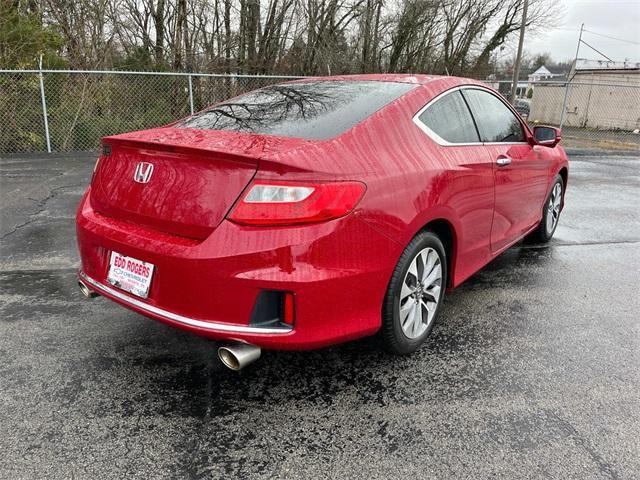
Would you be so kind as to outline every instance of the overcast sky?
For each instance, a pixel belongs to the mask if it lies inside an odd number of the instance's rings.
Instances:
[[[564,15],[558,27],[545,31],[541,30],[530,36],[525,36],[525,50],[533,54],[538,53],[549,52],[554,60],[561,61],[574,57],[581,23],[585,23],[585,29],[601,34],[635,42],[635,44],[627,43],[599,36],[589,32],[583,34],[582,39],[615,61],[622,61],[626,58],[636,61],[640,61],[640,0],[558,0],[558,4],[564,4]],[[581,44],[579,58],[605,59],[584,45]]]

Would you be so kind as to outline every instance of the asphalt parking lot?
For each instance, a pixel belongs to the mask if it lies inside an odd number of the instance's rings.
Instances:
[[[8,478],[382,478],[640,478],[640,156],[577,151],[572,157],[567,205],[551,245],[516,245],[446,298],[442,317],[424,348],[410,357],[398,358],[381,353],[370,339],[318,351],[297,353],[265,352],[261,360],[238,374],[223,368],[215,356],[214,344],[155,322],[99,298],[90,302],[81,297],[74,280],[77,266],[73,220],[75,208],[89,179],[94,162],[91,155],[12,156],[0,160],[1,231],[0,288],[0,478]]]

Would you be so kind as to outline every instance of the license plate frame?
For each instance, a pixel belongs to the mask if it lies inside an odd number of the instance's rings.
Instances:
[[[155,268],[153,264],[112,251],[110,254],[109,265],[107,276],[107,282],[111,285],[141,298],[148,298],[151,284]]]

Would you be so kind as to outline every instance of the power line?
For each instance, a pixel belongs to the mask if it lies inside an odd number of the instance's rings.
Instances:
[[[585,29],[584,31],[592,34],[606,38],[611,39],[618,41],[635,45],[640,45],[640,42],[637,41],[624,39],[605,34],[600,33]],[[555,27],[554,30],[570,32],[578,32],[580,29],[576,27]]]
[[[619,38],[604,34],[585,29],[584,30],[584,31],[595,35],[615,40],[632,44],[636,45],[640,45],[640,42],[633,41]]]

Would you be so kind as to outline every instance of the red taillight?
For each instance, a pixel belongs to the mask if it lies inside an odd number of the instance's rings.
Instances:
[[[320,222],[341,217],[351,212],[355,207],[365,191],[365,184],[358,182],[338,182],[324,183],[302,182],[274,182],[255,180],[241,199],[230,213],[228,218],[234,222],[246,225],[287,225]]]

